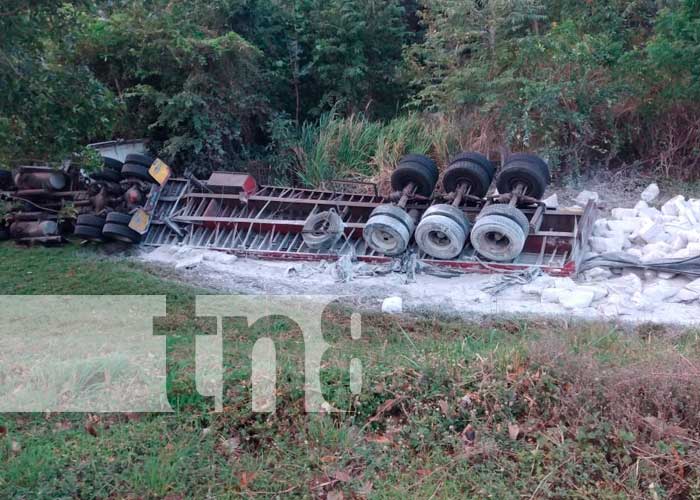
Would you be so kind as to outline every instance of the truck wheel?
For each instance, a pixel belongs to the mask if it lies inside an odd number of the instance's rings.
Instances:
[[[470,236],[472,245],[478,254],[490,260],[498,262],[511,262],[521,254],[525,243],[526,237],[523,233],[521,227],[514,221],[506,217],[498,215],[490,215],[479,219],[475,224]]]
[[[411,235],[406,227],[403,223],[396,219],[387,215],[375,215],[368,220],[363,231],[363,237],[368,246],[379,253],[388,256],[396,256],[404,253],[408,246]]]
[[[477,197],[482,198],[486,195],[491,184],[492,178],[488,171],[482,166],[474,162],[464,160],[460,160],[450,164],[443,177],[443,188],[446,193],[451,193],[456,191],[460,184],[467,184],[468,188],[469,194]]]
[[[90,174],[90,177],[95,180],[101,180],[114,183],[119,183],[122,177],[119,171],[114,170],[110,168],[105,168],[100,171]]]
[[[147,170],[152,165],[155,160],[153,157],[147,155],[141,154],[137,154],[128,154],[125,158],[125,164],[129,163],[144,166]]]
[[[122,168],[121,173],[123,178],[133,178],[144,181],[149,182],[155,182],[151,176],[148,168],[142,165],[134,163],[125,163]]]
[[[410,183],[414,183],[417,188],[416,193],[429,198],[434,189],[439,175],[438,170],[434,163],[427,157],[420,155],[410,155],[401,159],[392,175],[391,180],[392,189],[396,191],[401,191]]]
[[[109,212],[106,217],[106,222],[109,223],[119,224],[123,225],[128,226],[131,220],[132,216],[130,215],[118,212]]]
[[[90,214],[84,214],[78,216],[76,222],[76,226],[88,226],[102,229],[106,221],[104,218]]]
[[[467,240],[468,233],[465,233],[463,227],[452,219],[445,216],[436,214],[422,219],[416,230],[415,237],[417,244],[421,250],[432,257],[439,259],[452,259],[460,255]]]
[[[475,152],[461,152],[451,159],[450,164],[464,161],[468,162],[475,163],[483,167],[490,177],[493,178],[496,170],[494,164],[485,156],[479,153]]]
[[[491,215],[498,215],[506,217],[517,223],[521,228],[526,238],[529,234],[530,230],[530,225],[528,219],[522,211],[509,205],[503,204],[492,204],[484,208],[477,217],[477,220],[483,217]]]
[[[520,160],[514,160],[507,163],[500,172],[497,182],[497,186],[499,193],[504,194],[513,192],[519,184],[525,187],[525,195],[538,199],[541,199],[545,192],[548,181],[537,164],[532,162]]]
[[[83,225],[77,224],[74,229],[73,235],[84,240],[95,241],[102,241],[102,227],[97,227],[89,225]]]
[[[522,161],[531,163],[539,168],[541,172],[544,176],[548,183],[551,182],[551,176],[549,168],[546,162],[540,157],[536,155],[527,153],[515,153],[510,155],[507,159],[505,163],[506,165],[512,161]]]
[[[122,162],[116,159],[108,157],[103,157],[103,163],[105,168],[111,169],[120,172],[123,166]]]
[[[115,240],[122,241],[128,243],[139,243],[141,240],[141,235],[131,229],[125,225],[107,222],[102,229],[103,236]]]

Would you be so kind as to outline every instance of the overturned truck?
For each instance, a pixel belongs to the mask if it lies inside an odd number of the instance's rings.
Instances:
[[[234,253],[238,255],[283,260],[333,260],[348,254],[361,261],[382,262],[411,255],[428,264],[475,272],[499,272],[537,267],[552,275],[575,275],[596,217],[595,206],[591,202],[583,212],[547,208],[541,200],[550,178],[546,162],[530,154],[512,154],[498,171],[489,159],[477,153],[461,153],[453,159],[441,178],[435,162],[423,155],[406,155],[398,164],[391,178],[392,192],[382,197],[374,184],[345,182],[330,183],[333,189],[320,190],[260,185],[250,174],[215,171],[205,182],[192,177],[172,178],[163,162],[141,155],[129,155],[122,166],[88,177],[80,212],[63,225],[71,226],[74,238],[95,241],[113,240],[147,246],[178,244]],[[4,198],[18,199],[21,190],[3,193]],[[489,195],[494,178],[497,191]]]

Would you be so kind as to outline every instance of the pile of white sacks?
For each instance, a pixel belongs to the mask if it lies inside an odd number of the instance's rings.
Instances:
[[[591,250],[594,255],[616,252],[623,252],[645,263],[666,259],[683,259],[700,255],[700,199],[687,199],[680,195],[657,207],[654,203],[659,195],[659,187],[653,183],[642,193],[640,201],[632,208],[614,208],[608,218],[602,218],[596,221],[590,243]],[[595,308],[605,315],[633,314],[640,311],[652,311],[668,303],[696,303],[700,297],[700,281],[670,274],[628,269],[611,271],[603,268],[596,268],[584,273],[578,283],[569,278],[558,278],[543,276],[524,286],[523,293],[540,295],[542,303],[558,303],[568,309]],[[583,206],[590,199],[598,201],[597,193],[582,192],[576,202]]]

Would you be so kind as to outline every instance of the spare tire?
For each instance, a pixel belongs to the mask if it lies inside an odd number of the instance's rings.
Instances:
[[[305,245],[313,250],[324,250],[330,248],[339,241],[343,234],[344,226],[342,219],[334,210],[330,210],[310,215],[306,220],[303,228],[302,235]]]
[[[109,212],[106,217],[106,223],[111,223],[120,224],[128,226],[131,221],[132,217],[131,215],[126,214],[118,212]]]
[[[127,226],[125,225],[107,222],[102,229],[102,235],[111,239],[131,243],[139,243],[141,240],[141,235]]]
[[[152,165],[155,160],[153,157],[147,155],[141,154],[137,154],[128,154],[125,159],[125,163],[131,163],[140,165],[148,168]]]

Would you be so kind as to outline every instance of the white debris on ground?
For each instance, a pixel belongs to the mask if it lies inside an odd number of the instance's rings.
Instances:
[[[542,201],[545,205],[547,208],[554,209],[559,208],[559,202],[558,195],[554,194],[543,200]]]
[[[197,285],[233,293],[260,294],[318,294],[339,296],[345,302],[370,310],[381,310],[391,314],[414,312],[454,315],[470,318],[485,316],[546,316],[641,323],[645,322],[700,325],[700,280],[651,271],[598,268],[588,270],[576,279],[540,276],[525,285],[515,283],[494,295],[486,293],[500,277],[487,274],[464,274],[450,279],[417,273],[412,281],[388,267],[352,261],[348,255],[335,262],[295,263],[238,258],[229,254],[177,246],[163,246],[140,256],[141,260],[176,270],[176,276]],[[597,220],[590,243],[594,253],[622,252],[637,257],[643,262],[672,257],[680,258],[700,255],[700,201],[677,196],[657,207],[652,204],[659,197],[658,186],[652,185],[641,194],[643,198],[632,208],[613,208],[608,218]],[[576,202],[585,205],[589,200],[600,201],[597,193],[584,191]]]
[[[599,254],[622,251],[644,263],[665,259],[684,259],[700,256],[700,199],[686,199],[682,194],[672,198],[658,208],[641,199],[634,208],[614,208],[608,218],[597,220],[594,226],[593,236],[590,241],[592,251]],[[658,188],[653,184],[644,191],[646,199],[653,200],[658,196]]]
[[[399,296],[395,296],[386,298],[382,303],[381,310],[383,313],[394,314],[401,314],[403,311],[403,299]]]

